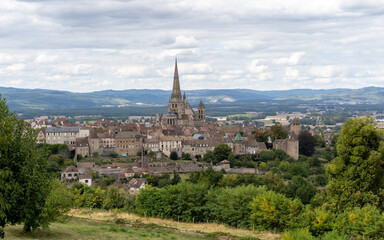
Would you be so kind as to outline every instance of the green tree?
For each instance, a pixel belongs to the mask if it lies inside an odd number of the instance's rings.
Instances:
[[[383,197],[384,164],[383,131],[375,128],[376,124],[372,118],[355,118],[346,121],[337,142],[337,151],[338,155],[326,169],[328,175],[329,183],[327,186],[327,192],[332,201],[327,203],[338,211],[355,207],[362,207],[367,204],[371,204],[383,208],[382,202]]]
[[[252,134],[254,134],[254,136],[257,141],[258,142],[262,142],[267,143],[268,141],[269,134],[268,131],[264,131],[257,129],[253,131],[252,130]]]
[[[190,153],[186,153],[184,154],[183,155],[183,159],[186,160],[191,160],[191,156]]]
[[[228,159],[229,154],[233,151],[232,150],[227,144],[223,143],[219,143],[214,149],[214,154],[217,160],[218,161],[222,161]]]
[[[250,203],[251,215],[250,217],[252,222],[261,230],[282,230],[289,227],[294,224],[299,220],[299,216],[302,211],[303,205],[298,199],[292,200],[288,198],[282,194],[277,193],[273,191],[265,191],[260,194],[254,198],[252,202]]]
[[[180,177],[179,173],[178,173],[175,171],[174,170],[173,177],[171,183],[172,185],[176,185],[177,184],[181,181],[181,177]]]
[[[22,120],[18,120],[16,114],[10,112],[6,103],[0,96],[0,237],[4,235],[2,228],[7,224],[24,224],[24,230],[28,232],[41,226],[45,226],[49,224],[50,218],[44,214],[47,198],[50,192],[51,184],[47,172],[47,163],[44,149],[37,149],[35,141],[36,132],[27,124]]]
[[[315,149],[315,139],[312,135],[308,130],[303,130],[305,131],[301,131],[299,135],[299,153],[307,156],[311,156],[314,153]]]
[[[62,216],[69,212],[73,205],[73,195],[65,185],[61,184],[58,179],[51,179],[51,186],[49,195],[47,197],[45,206],[44,213],[46,219],[45,223],[59,220]]]
[[[109,187],[106,193],[105,199],[103,205],[104,208],[107,209],[123,208],[125,203],[126,198],[125,198],[124,194],[121,190],[121,189],[114,187]]]
[[[252,200],[255,197],[261,192],[266,190],[263,188],[258,188],[254,186],[250,185],[246,186],[237,186],[233,188],[223,188],[211,189],[208,193],[207,200],[208,218],[218,223],[225,223],[231,226],[237,227],[250,228],[250,217],[251,211],[249,207],[249,204]]]
[[[273,142],[276,139],[283,139],[288,138],[288,130],[287,130],[283,127],[281,123],[277,122],[271,127],[271,138]]]
[[[315,146],[319,148],[324,148],[326,146],[326,142],[324,138],[325,137],[323,137],[320,135],[316,134],[312,137],[314,137]]]
[[[208,163],[210,162],[214,162],[215,164],[216,160],[214,153],[211,151],[207,151],[203,156],[203,161],[208,162]]]
[[[292,198],[299,198],[303,204],[308,204],[315,195],[316,193],[316,188],[306,179],[300,176],[294,176],[289,184],[285,186],[284,192],[287,197]]]
[[[178,160],[178,156],[177,152],[174,152],[174,151],[170,153],[170,159],[173,160]]]

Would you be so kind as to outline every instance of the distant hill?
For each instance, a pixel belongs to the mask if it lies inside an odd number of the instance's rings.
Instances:
[[[69,109],[134,106],[158,106],[167,105],[171,91],[161,90],[135,89],[129,90],[108,90],[85,93],[77,93],[66,91],[62,91],[39,89],[24,89],[0,87],[0,94],[7,99],[8,104],[12,110],[29,109]],[[186,90],[187,97],[192,106],[196,106],[201,99],[207,104],[223,104],[269,102],[273,102],[279,100],[280,105],[285,102],[298,104],[302,102],[342,103],[361,104],[379,104],[384,103],[384,88],[374,87],[369,87],[358,89],[334,89],[324,90],[298,89],[278,91],[261,91],[245,89],[220,89]]]

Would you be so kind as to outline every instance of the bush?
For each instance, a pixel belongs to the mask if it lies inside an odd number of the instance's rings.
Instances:
[[[322,187],[326,186],[327,182],[328,182],[327,179],[326,175],[324,174],[320,174],[322,175],[317,175],[314,180],[317,185]]]
[[[246,186],[240,186],[233,188],[219,188],[215,190],[211,189],[208,194],[207,199],[208,218],[213,220],[218,223],[225,223],[231,226],[237,227],[250,228],[250,221],[249,217],[251,212],[249,205],[253,198],[257,196],[260,192],[265,191],[265,188],[260,188],[250,185]]]
[[[173,151],[173,152],[170,153],[170,159],[173,160],[178,160],[178,154],[177,153]]]
[[[258,196],[254,198],[250,204],[251,212],[251,221],[261,230],[278,230],[280,231],[295,224],[295,222],[298,222],[298,218],[302,210],[303,206],[301,202],[297,199],[293,200],[288,198],[282,194],[277,193],[273,191],[267,191],[262,193]]]
[[[334,230],[335,231],[328,232],[320,239],[325,240],[346,240],[350,239],[346,234],[342,233],[339,232]]]
[[[69,212],[73,205],[73,196],[72,194],[66,186],[60,183],[58,179],[53,179],[51,182],[51,187],[50,192],[46,200],[45,205],[44,214],[47,219],[51,222],[58,220],[60,217]]]
[[[362,208],[356,207],[349,211],[346,211],[338,216],[335,223],[334,229],[335,229],[352,237],[357,239],[361,238],[365,239],[369,238],[376,239],[384,237],[384,217],[376,207],[372,205],[367,205]]]
[[[80,208],[81,207],[96,208],[100,208],[103,206],[103,202],[105,195],[105,190],[101,190],[99,186],[97,189],[88,186],[88,185],[83,184],[77,182],[77,183],[73,184],[71,190],[72,193],[74,197],[74,207]]]
[[[304,227],[308,228],[311,233],[315,236],[319,236],[322,235],[327,232],[332,230],[335,218],[335,214],[323,208],[319,208],[313,209],[311,207],[307,206],[300,216],[301,222],[295,227]]]
[[[118,157],[118,154],[115,152],[111,152],[109,155],[109,157],[116,158]]]
[[[122,190],[114,187],[109,187],[105,195],[103,206],[106,209],[108,209],[123,208],[125,203],[125,199],[126,199]]]
[[[191,155],[189,153],[185,153],[184,155],[183,153],[183,159],[186,160],[191,160]]]
[[[206,197],[208,190],[208,186],[204,184],[195,184],[187,182],[183,182],[176,185],[171,185],[161,189],[156,188],[148,185],[145,189],[141,189],[136,198],[136,202],[135,202],[137,213],[144,216],[162,217],[191,222],[192,221],[205,221],[205,211],[204,207],[206,203]]]
[[[314,238],[310,233],[307,228],[302,228],[304,229],[297,229],[286,232],[284,232],[282,236],[282,240],[315,240],[315,236]]]
[[[294,176],[289,184],[285,186],[284,191],[287,197],[294,198],[299,198],[303,204],[308,204],[315,195],[316,193],[316,188],[306,179],[300,176]]]

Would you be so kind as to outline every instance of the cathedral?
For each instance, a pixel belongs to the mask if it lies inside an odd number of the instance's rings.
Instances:
[[[199,106],[198,107],[197,116],[187,100],[185,92],[184,91],[183,98],[180,89],[179,75],[178,74],[177,59],[175,62],[175,66],[173,84],[173,88],[171,96],[169,100],[168,113],[157,116],[157,121],[162,123],[164,125],[178,126],[182,125],[187,126],[201,126],[205,121],[205,107],[201,99]]]

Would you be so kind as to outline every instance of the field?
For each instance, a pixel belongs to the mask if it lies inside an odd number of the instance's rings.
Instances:
[[[49,228],[35,231],[29,234],[23,233],[22,226],[18,225],[5,227],[6,239],[75,239],[160,239],[195,240],[206,239],[211,240],[218,239],[222,240],[229,239],[245,239],[249,240],[264,239],[279,239],[279,235],[270,233],[261,233],[240,229],[231,228],[221,225],[209,223],[198,223],[200,224],[187,223],[155,218],[142,218],[133,214],[119,213],[104,211],[73,210],[69,221],[62,223],[52,223]]]

